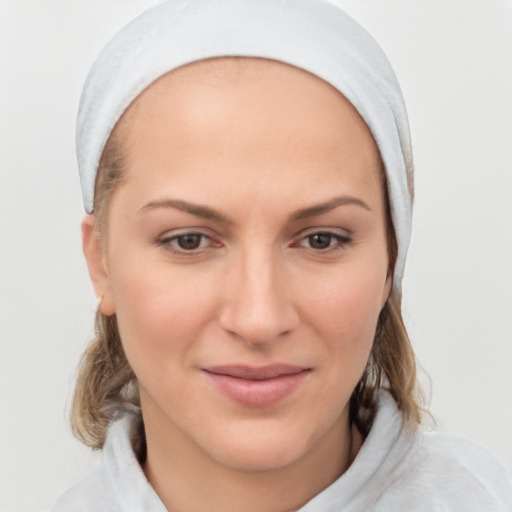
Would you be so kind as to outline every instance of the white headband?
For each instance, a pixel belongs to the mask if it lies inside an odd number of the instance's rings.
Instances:
[[[400,296],[400,286],[411,231],[413,174],[412,153],[407,115],[399,84],[388,60],[374,39],[358,24],[339,8],[325,0],[167,0],[152,7],[120,31],[107,45],[94,63],[83,89],[77,123],[77,154],[85,209],[89,213],[93,211],[94,189],[99,162],[108,137],[123,113],[139,94],[158,78],[179,66],[203,59],[226,56],[262,57],[290,64],[310,72],[334,86],[352,103],[369,127],[378,146],[386,171],[392,218],[398,244],[398,256],[395,268],[394,291]]]

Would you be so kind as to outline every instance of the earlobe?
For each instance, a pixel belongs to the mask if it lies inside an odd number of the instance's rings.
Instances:
[[[95,228],[96,224],[96,217],[92,214],[87,214],[82,221],[81,225],[82,237],[82,247],[95,293],[98,298],[98,307],[105,316],[112,316],[115,312],[115,307],[112,298],[110,287],[110,282],[106,262],[106,252],[101,239],[98,235]]]

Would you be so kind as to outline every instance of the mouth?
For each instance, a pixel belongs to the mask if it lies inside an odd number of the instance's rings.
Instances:
[[[242,405],[249,407],[270,407],[277,404],[295,392],[310,373],[311,369],[287,364],[277,364],[268,366],[254,367],[241,365],[217,366],[203,369],[216,388],[224,395]]]

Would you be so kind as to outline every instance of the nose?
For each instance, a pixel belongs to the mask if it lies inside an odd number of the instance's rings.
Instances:
[[[232,335],[244,340],[248,344],[254,346],[263,346],[273,342],[294,330],[299,322],[299,316],[293,301],[293,296],[282,264],[277,256],[259,250],[257,254],[245,254],[232,264],[224,282],[225,290],[225,300],[219,319],[221,327]]]

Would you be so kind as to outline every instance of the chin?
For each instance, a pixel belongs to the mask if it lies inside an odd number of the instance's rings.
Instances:
[[[277,470],[291,465],[298,461],[307,450],[299,450],[297,446],[289,447],[280,442],[264,444],[261,442],[237,444],[230,443],[228,446],[218,447],[220,448],[210,455],[219,463],[227,467],[240,471],[262,471]]]
[[[217,438],[216,442],[207,443],[214,448],[209,452],[210,457],[226,467],[244,471],[256,471],[275,470],[289,466],[297,462],[309,452],[315,443],[314,434],[307,429],[303,432],[300,428],[294,431],[293,427],[284,429],[280,426],[264,424],[257,424],[241,429],[229,429]]]

